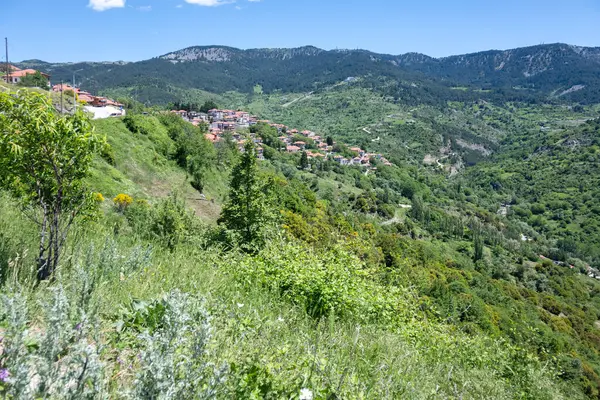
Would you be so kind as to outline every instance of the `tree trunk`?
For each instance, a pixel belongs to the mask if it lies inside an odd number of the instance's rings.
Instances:
[[[47,269],[46,271],[47,260],[45,257],[46,250],[46,246],[47,226],[48,218],[46,210],[48,210],[44,207],[42,220],[40,232],[40,241],[38,259],[37,257],[38,267],[37,274],[38,280],[43,280],[47,279]]]

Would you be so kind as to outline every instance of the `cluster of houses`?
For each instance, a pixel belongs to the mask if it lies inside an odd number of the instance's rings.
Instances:
[[[77,100],[86,104],[87,105],[95,107],[105,107],[109,106],[122,109],[124,105],[106,97],[92,95],[91,93],[82,90],[63,83],[52,86],[52,91],[60,93],[61,92],[72,92],[77,96]]]
[[[91,93],[82,90],[71,86],[67,84],[59,84],[51,86],[50,81],[50,75],[44,73],[33,69],[21,69],[13,65],[9,65],[7,73],[1,79],[10,84],[18,84],[28,75],[34,75],[39,72],[48,82],[48,87],[52,89],[55,92],[70,92],[74,93],[79,101],[93,107],[113,107],[121,110],[123,109],[123,105],[111,99],[105,97],[92,95]]]
[[[393,165],[379,153],[368,153],[357,146],[349,149],[355,157],[345,157],[334,150],[336,142],[327,143],[326,139],[309,130],[300,131],[296,129],[291,129],[285,125],[274,123],[268,120],[261,120],[245,111],[213,109],[205,113],[190,112],[183,110],[176,110],[170,111],[195,125],[205,123],[209,125],[209,131],[206,135],[207,139],[214,143],[223,140],[225,133],[231,133],[232,137],[242,149],[246,137],[238,131],[260,123],[264,123],[278,130],[279,140],[286,146],[281,149],[291,153],[306,152],[308,159],[327,159],[332,160],[342,165],[356,165],[372,169],[371,159],[375,159],[388,166]],[[260,137],[250,136],[257,145],[258,158],[263,158],[264,149],[261,147],[262,141]]]

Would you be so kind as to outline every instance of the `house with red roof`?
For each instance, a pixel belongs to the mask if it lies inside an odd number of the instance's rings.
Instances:
[[[366,152],[360,148],[358,147],[353,147],[349,149],[349,150],[358,154],[360,158],[364,156]]]
[[[305,149],[306,145],[306,143],[301,141],[297,141],[293,143],[293,145],[298,147],[303,150]]]
[[[80,93],[78,96],[78,100],[87,103],[85,104],[89,104],[93,103],[95,97],[87,93]]]
[[[315,152],[308,151],[307,154],[307,158],[311,159],[316,158],[323,158],[327,157],[323,154]]]
[[[20,83],[23,78],[28,75],[33,75],[39,72],[39,71],[33,69],[29,69],[21,70],[17,68],[17,70],[12,70],[9,74],[4,77],[4,80],[8,83],[16,84]],[[40,72],[41,75],[48,80],[48,86],[49,84],[50,75]]]
[[[52,91],[55,92],[73,91],[77,91],[75,89],[68,84],[57,84],[52,86]]]
[[[208,133],[210,134],[205,134],[205,138],[213,143],[217,143],[215,142],[219,141],[219,137],[215,134],[212,134]]]

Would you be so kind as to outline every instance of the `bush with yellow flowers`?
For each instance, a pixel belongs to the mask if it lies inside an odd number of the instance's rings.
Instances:
[[[97,203],[101,203],[105,201],[105,199],[103,195],[101,193],[97,192],[95,193],[93,193],[93,200]]]
[[[119,212],[123,212],[125,209],[133,203],[133,198],[130,196],[126,194],[118,194],[113,200],[113,201]]]

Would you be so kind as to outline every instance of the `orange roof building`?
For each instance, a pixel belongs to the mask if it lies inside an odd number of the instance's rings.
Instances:
[[[4,78],[8,83],[18,84],[25,76],[35,74],[40,71],[38,71],[33,69],[27,69],[23,70],[15,70],[11,71],[9,75]],[[50,75],[40,72],[40,74],[48,80],[49,80],[50,76]]]

